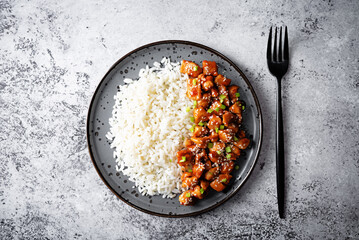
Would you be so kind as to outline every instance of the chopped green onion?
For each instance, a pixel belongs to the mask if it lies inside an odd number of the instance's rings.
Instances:
[[[194,106],[195,109],[197,105],[197,103],[196,99],[193,104]]]
[[[172,159],[168,160],[171,162],[172,162]]]
[[[202,194],[204,193],[204,189],[202,187],[200,190],[201,195]]]
[[[240,97],[240,93],[236,92],[238,93],[235,93],[236,98],[237,97]]]
[[[193,85],[196,85],[197,82],[196,79],[193,79]]]
[[[191,193],[189,191],[186,195],[187,198],[191,197]]]
[[[188,172],[191,173],[192,173],[192,169],[188,169]]]
[[[195,121],[194,117],[190,117],[190,121],[194,123],[194,119]]]
[[[182,137],[182,140],[186,139],[184,138],[186,137]]]
[[[220,129],[223,130],[225,126],[223,124],[222,126],[221,124]]]
[[[186,157],[184,156],[183,155],[182,160],[179,161],[181,162],[185,162],[186,161]]]
[[[203,122],[199,122],[198,125],[200,126],[204,126],[204,123]]]
[[[223,101],[226,97],[226,96],[222,94],[218,97],[220,98],[220,103],[224,102]]]
[[[199,70],[198,69],[198,66],[196,66],[192,69],[195,71]]]
[[[216,126],[215,131],[217,134],[219,130]]]
[[[218,106],[215,110],[216,111],[218,112],[220,110]]]
[[[194,129],[195,125],[193,125],[189,130],[192,132],[194,132]]]
[[[227,153],[230,153],[231,151],[230,145],[229,147],[228,145],[225,149]]]
[[[239,168],[238,164],[236,167],[235,165],[235,169],[238,170]]]
[[[228,180],[225,178],[220,181],[223,183],[224,183]]]
[[[234,140],[236,141],[240,140],[235,136],[234,135]]]
[[[226,157],[228,159],[232,158],[231,157],[231,154],[227,154]]]
[[[222,152],[218,150],[217,153],[218,154],[220,155],[221,153]]]
[[[212,113],[213,111],[213,109],[208,109],[207,111],[208,113]]]
[[[245,110],[245,106],[243,104],[242,109],[243,110]]]
[[[187,107],[186,110],[186,112],[189,112],[190,111],[190,107]]]
[[[213,143],[211,142],[209,143],[208,144],[208,148],[212,148],[213,147]]]
[[[226,107],[226,106],[222,104],[220,107],[220,108],[224,110]]]

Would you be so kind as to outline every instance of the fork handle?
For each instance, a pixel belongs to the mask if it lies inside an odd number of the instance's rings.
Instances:
[[[276,119],[277,123],[276,130],[277,130],[276,135],[276,169],[277,189],[277,197],[279,214],[280,218],[284,218],[284,195],[285,183],[284,148],[283,125],[282,115],[282,111],[281,88],[281,78],[277,78],[277,103],[276,107],[277,109],[276,113],[277,113]]]

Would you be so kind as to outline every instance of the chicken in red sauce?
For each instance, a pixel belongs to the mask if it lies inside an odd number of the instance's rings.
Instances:
[[[193,205],[196,199],[203,199],[208,193],[210,189],[220,192],[224,190],[230,182],[232,177],[231,172],[238,168],[235,163],[241,152],[249,146],[250,140],[245,136],[245,132],[240,129],[242,121],[242,111],[246,108],[239,99],[240,95],[238,92],[239,87],[235,85],[231,85],[231,80],[218,73],[218,68],[216,62],[212,61],[202,61],[202,67],[195,63],[190,61],[183,60],[180,69],[181,73],[188,75],[187,86],[187,97],[193,101],[193,125],[190,129],[191,133],[191,137],[184,140],[184,149],[177,152],[177,163],[181,166],[182,172],[182,188],[188,189],[179,196],[180,205]]]

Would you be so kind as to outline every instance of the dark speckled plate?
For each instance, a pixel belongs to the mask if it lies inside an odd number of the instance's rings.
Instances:
[[[248,178],[257,160],[261,146],[262,134],[262,118],[259,103],[251,84],[241,70],[230,60],[219,52],[200,44],[184,41],[171,40],[152,43],[141,47],[127,54],[114,64],[103,78],[96,90],[90,104],[87,122],[87,138],[90,155],[97,172],[108,188],[119,198],[131,206],[144,212],[160,216],[173,217],[193,216],[210,210],[222,204],[236,193]],[[213,191],[204,199],[198,202],[193,206],[181,206],[178,201],[178,197],[171,199],[165,199],[160,196],[142,196],[127,177],[116,171],[113,152],[105,136],[109,129],[109,121],[114,103],[114,96],[118,90],[117,86],[124,84],[124,78],[137,79],[139,70],[148,64],[152,66],[153,62],[159,61],[164,57],[170,57],[172,61],[191,60],[199,63],[203,60],[217,61],[219,72],[232,79],[232,83],[240,86],[241,99],[245,101],[247,106],[246,110],[243,114],[245,130],[252,141],[251,147],[247,149],[237,162],[240,168],[234,171],[232,183],[225,191],[218,193]]]

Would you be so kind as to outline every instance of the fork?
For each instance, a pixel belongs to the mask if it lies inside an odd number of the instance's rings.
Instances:
[[[282,77],[286,74],[288,68],[289,62],[288,38],[287,27],[285,27],[284,45],[282,45],[282,27],[280,27],[278,50],[277,49],[277,26],[275,29],[275,34],[273,48],[272,52],[272,26],[270,30],[267,48],[267,62],[269,70],[273,76],[277,77],[277,88],[276,117],[277,126],[276,137],[276,171],[277,189],[277,193],[278,209],[280,218],[284,218],[284,201],[285,187],[284,146],[283,129],[281,95],[281,81]],[[282,47],[283,49],[283,55],[282,52]]]

